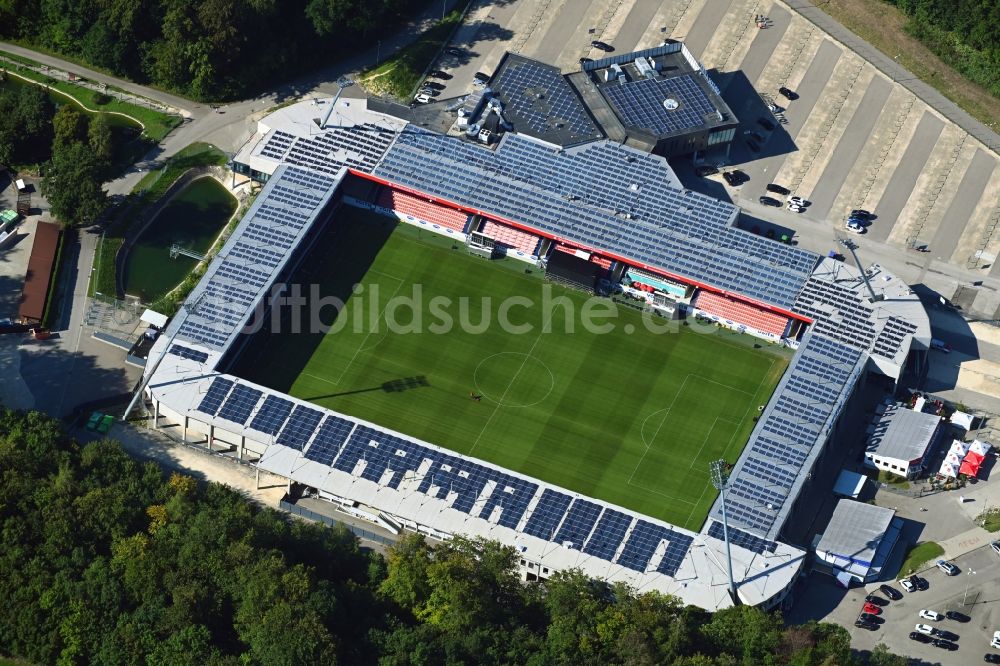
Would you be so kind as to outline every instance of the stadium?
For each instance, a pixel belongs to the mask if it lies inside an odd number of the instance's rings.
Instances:
[[[518,549],[524,577],[535,580],[569,568],[645,590],[658,590],[712,611],[732,604],[721,525],[723,505],[708,480],[707,463],[722,457],[731,463],[726,504],[738,602],[773,607],[787,597],[805,560],[802,525],[825,488],[813,480],[843,432],[842,415],[863,406],[868,384],[894,383],[905,369],[922,364],[931,339],[927,317],[912,290],[878,265],[860,268],[741,230],[738,207],[685,189],[661,153],[732,139],[734,119],[727,108],[678,116],[675,112],[713,101],[711,81],[678,44],[601,60],[565,77],[524,57],[508,57],[488,84],[447,111],[455,123],[433,128],[418,111],[381,102],[338,98],[299,102],[269,114],[233,160],[233,170],[265,185],[151,353],[143,390],[155,424],[188,442],[235,450],[237,456],[391,530],[411,529],[442,540],[458,534],[496,539]],[[568,332],[565,316],[523,306],[518,323],[532,329],[521,336],[487,326],[482,332],[396,333],[388,325],[391,300],[419,285],[438,298],[562,299],[568,312],[598,300],[617,307],[612,333]],[[328,333],[301,332],[301,321],[285,307],[289,288],[308,283],[345,306]],[[607,92],[612,70],[622,83],[652,81],[643,93]],[[622,116],[660,129],[631,140]],[[362,315],[377,326],[350,327],[353,303],[370,303]],[[688,63],[687,69],[662,66],[672,56]],[[673,104],[651,103],[670,89]],[[688,77],[682,86],[660,70]]]

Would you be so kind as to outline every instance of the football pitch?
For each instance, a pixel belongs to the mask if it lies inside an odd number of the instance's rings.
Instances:
[[[333,328],[326,332],[309,331],[305,314],[295,319],[302,332],[287,330],[259,335],[237,362],[236,374],[311,402],[587,495],[697,531],[716,496],[707,476],[710,461],[722,458],[734,463],[749,436],[758,407],[766,403],[787,364],[787,356],[773,348],[755,349],[752,339],[712,327],[675,325],[672,332],[652,332],[640,312],[624,306],[598,322],[613,331],[585,330],[581,314],[587,308],[611,309],[611,301],[545,282],[537,268],[512,259],[492,262],[468,255],[463,245],[359,209],[344,207],[305,260],[293,282],[318,285],[318,296],[339,298],[347,303],[335,319],[332,306],[320,318]],[[281,328],[293,328],[287,316]]]

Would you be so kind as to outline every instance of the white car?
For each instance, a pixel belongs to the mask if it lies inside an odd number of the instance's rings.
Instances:
[[[797,196],[789,196],[787,200],[789,203],[794,204],[800,206],[807,206],[808,202],[804,198]]]
[[[915,631],[928,635],[935,635],[936,631],[933,627],[925,624],[915,624]]]
[[[431,102],[431,97],[425,93],[419,93],[414,99],[414,103],[425,104]]]
[[[1000,631],[995,631],[991,642],[991,646],[995,648],[1000,649]]]
[[[916,591],[916,587],[912,581],[908,578],[897,580],[900,585],[906,592],[911,593]]]
[[[801,205],[790,202],[785,206],[789,211],[797,213],[801,213],[804,209]]]
[[[932,621],[939,621],[943,619],[943,615],[937,612],[932,610],[928,610],[924,609],[919,612],[919,616],[920,618]]]
[[[866,230],[863,226],[854,223],[848,222],[845,226],[846,230],[852,233],[859,234],[864,234]]]
[[[1000,554],[1000,541],[994,541],[990,543],[990,545],[991,549],[998,554]]]
[[[960,572],[957,566],[950,562],[945,560],[939,560],[936,562],[936,566],[947,575],[952,576],[956,575]]]

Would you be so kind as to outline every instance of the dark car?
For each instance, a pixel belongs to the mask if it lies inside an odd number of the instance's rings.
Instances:
[[[718,173],[718,169],[714,167],[710,166],[700,166],[695,168],[695,173],[700,177],[705,177],[716,174]]]
[[[793,91],[786,87],[783,86],[778,89],[778,91],[782,96],[791,101],[798,99],[799,95]]]
[[[892,600],[897,601],[903,598],[902,593],[890,586],[886,584],[881,584],[879,590]]]
[[[848,223],[857,225],[862,226],[868,226],[870,221],[866,218],[862,218],[854,216],[848,217]]]
[[[430,89],[439,91],[445,88],[444,84],[432,81],[425,81],[422,87]]]
[[[771,121],[765,118],[759,117],[756,122],[762,127],[766,130],[771,131],[775,129],[776,125]]]
[[[887,605],[888,603],[885,599],[873,593],[869,593],[865,598],[865,601],[881,607]]]
[[[765,196],[759,197],[759,201],[762,205],[776,207],[781,207],[782,203],[778,200],[771,197]]]
[[[874,631],[878,629],[878,625],[874,623],[859,619],[854,622],[854,627],[862,628],[870,631]]]
[[[850,214],[853,217],[869,218],[872,217],[872,213],[864,209],[853,209]]]
[[[449,55],[456,56],[462,56],[466,53],[461,49],[454,47],[450,47],[445,49],[445,53]]]
[[[958,649],[958,645],[950,641],[941,639],[937,639],[933,641],[933,645],[939,648],[948,650],[953,651]]]
[[[954,641],[958,641],[960,637],[959,635],[953,632],[947,630],[937,629],[935,633],[937,637],[945,640]]]
[[[448,73],[441,70],[433,70],[428,73],[429,77],[447,80],[453,78],[451,74]]]
[[[984,662],[989,663],[1000,664],[1000,654],[994,653],[988,653],[984,655]]]
[[[723,177],[730,186],[737,186],[749,180],[749,176],[740,170],[736,169],[731,171],[723,172]]]
[[[612,52],[616,49],[610,45],[602,41],[598,40],[592,40],[591,45],[595,48],[607,52]]]
[[[957,611],[948,611],[944,614],[948,619],[959,622],[965,623],[970,621],[970,617],[964,614]]]
[[[873,623],[877,624],[881,624],[885,620],[875,615],[870,613],[861,612],[858,617],[859,620]]]
[[[928,581],[925,579],[914,575],[910,577],[912,581],[919,591],[926,591],[929,587]]]
[[[785,196],[789,195],[791,192],[789,189],[774,183],[771,183],[766,186],[766,190],[770,192]]]
[[[760,153],[760,148],[759,144],[755,141],[750,139],[745,142],[748,148],[755,153]]]
[[[587,57],[581,57],[579,60],[579,64],[582,65],[595,61],[591,58]]]
[[[763,135],[759,132],[754,130],[749,132],[749,136],[755,141],[759,143],[764,143],[765,139]]]
[[[909,638],[914,641],[922,643],[931,643],[934,639],[928,635],[918,632],[914,631],[909,633]]]

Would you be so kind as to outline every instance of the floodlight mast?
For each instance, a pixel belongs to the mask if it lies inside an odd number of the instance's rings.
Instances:
[[[733,574],[730,542],[728,532],[728,519],[726,507],[726,491],[728,487],[729,476],[726,469],[727,465],[726,461],[720,459],[710,463],[710,472],[711,482],[716,489],[720,491],[722,511],[722,519],[724,542],[725,543],[729,585],[729,592],[734,605],[740,605]]]
[[[332,113],[344,90],[354,84],[353,81],[345,77],[342,77],[337,80],[338,91],[333,99],[327,112],[319,126],[322,129],[326,129],[330,116]]]
[[[870,294],[873,303],[883,300],[882,295],[876,294],[869,280],[867,273],[862,266],[856,250],[859,246],[850,239],[843,239],[839,242],[850,251],[855,261],[855,263]]]
[[[145,376],[122,415],[121,419],[123,422],[127,421],[128,416],[135,406],[161,362],[165,357],[171,344],[178,334],[180,330],[184,320],[191,311],[196,311],[204,295],[203,293],[190,307],[185,302],[180,305],[182,317],[175,330],[168,339],[152,368]]]

